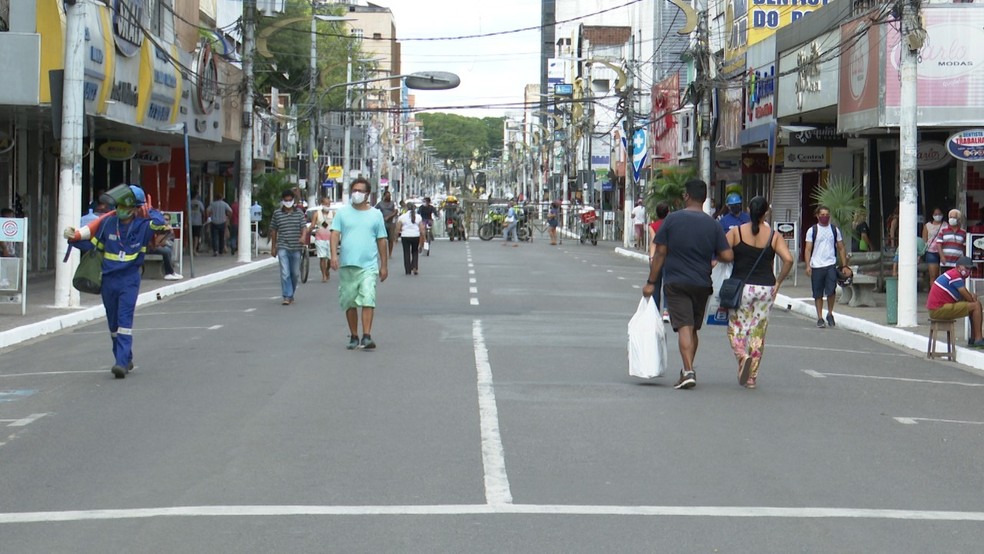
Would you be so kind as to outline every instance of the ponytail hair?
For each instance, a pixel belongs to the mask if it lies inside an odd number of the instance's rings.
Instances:
[[[759,231],[763,218],[769,209],[769,205],[766,199],[761,196],[756,196],[749,201],[749,206],[748,206],[752,230],[753,235],[757,235]]]
[[[408,209],[411,217],[411,221],[412,223],[416,223],[416,212],[415,205],[412,203],[408,203],[407,206]]]

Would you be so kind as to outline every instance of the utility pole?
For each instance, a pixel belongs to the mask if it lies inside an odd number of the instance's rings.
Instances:
[[[85,1],[71,1],[65,2],[66,22],[62,109],[57,230],[78,226],[82,201],[81,193],[84,104],[83,83],[84,75]],[[72,257],[70,264],[56,264],[56,273],[54,306],[61,308],[80,307],[80,293],[72,287],[72,279],[78,263],[78,257]],[[65,248],[65,254],[70,254],[70,246],[63,240],[59,240],[59,248]]]
[[[316,154],[316,134],[319,123],[318,115],[309,120],[308,155],[307,185],[308,203],[309,207],[317,206],[317,192],[320,181]],[[312,4],[310,39],[310,64],[309,87],[309,102],[312,115],[315,115],[315,92],[317,68],[317,27],[316,6]]]
[[[242,106],[239,207],[238,246],[237,262],[246,263],[251,261],[253,239],[250,222],[250,211],[252,200],[253,140],[253,108],[254,104],[253,61],[255,46],[255,26],[256,0],[243,0],[243,43],[242,64],[244,91]],[[186,186],[191,187],[190,181]]]
[[[631,52],[627,66],[627,84],[625,90],[625,106],[626,112],[625,139],[627,160],[625,170],[625,192],[623,202],[623,247],[628,248],[633,247],[634,227],[631,213],[634,206],[634,200],[636,193],[636,186],[634,170],[634,108],[634,72],[635,44],[634,33],[630,39]]]
[[[703,206],[705,213],[712,214],[710,192],[712,177],[711,116],[711,93],[712,87],[711,80],[714,76],[709,43],[708,0],[702,0],[702,11],[698,28],[697,49],[698,47],[697,81],[700,91],[699,114],[699,159],[700,177],[705,183],[707,187],[707,196]]]
[[[351,155],[351,127],[352,123],[351,110],[351,101],[348,83],[344,88],[344,100],[343,123],[344,134],[343,141],[343,158],[342,162],[343,168],[342,185],[342,202],[348,201],[351,180],[350,175],[351,165],[350,161]],[[346,83],[352,82],[352,52],[348,51],[348,56],[346,74]]]
[[[920,26],[918,0],[900,0],[902,19],[902,46],[900,74],[901,78],[900,117],[900,183],[899,216],[899,257],[897,303],[897,326],[902,327],[913,327],[917,325],[916,313],[917,283],[917,256],[914,230],[917,226],[917,58],[927,34]]]

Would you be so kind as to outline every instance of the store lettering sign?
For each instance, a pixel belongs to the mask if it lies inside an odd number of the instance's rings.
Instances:
[[[934,141],[919,142],[917,153],[917,168],[921,170],[929,170],[942,168],[950,164],[952,160],[948,155],[946,146],[943,143]]]
[[[747,94],[748,100],[747,119],[751,121],[765,117],[773,116],[774,108],[772,100],[776,88],[775,67],[774,65],[765,70],[750,70],[748,76]]]
[[[117,49],[123,56],[132,57],[139,52],[144,40],[142,25],[145,0],[114,0],[113,5],[113,27],[114,39]]]
[[[954,158],[970,162],[977,162],[984,161],[984,129],[971,129],[954,134],[947,139],[946,146],[947,152]]]
[[[207,115],[214,111],[218,79],[218,70],[211,44],[203,39],[196,60],[196,83],[194,91],[194,105],[198,113]]]
[[[121,141],[112,141],[102,144],[98,149],[99,154],[104,158],[111,161],[121,161],[128,160],[134,157],[135,152],[133,147],[130,143]]]

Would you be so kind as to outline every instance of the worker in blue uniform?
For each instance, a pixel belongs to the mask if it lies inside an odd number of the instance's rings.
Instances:
[[[748,213],[742,209],[742,198],[740,194],[733,192],[726,195],[726,203],[728,211],[719,219],[725,234],[733,227],[739,226],[743,224],[751,221]]]
[[[95,229],[92,224],[78,228],[68,227],[63,234],[70,242],[90,241],[93,247],[103,252],[101,295],[112,339],[114,360],[111,372],[118,379],[122,379],[133,368],[132,339],[134,314],[141,281],[141,268],[148,245],[156,233],[164,233],[169,230],[164,217],[159,211],[150,207],[143,190],[135,185],[121,185],[109,191],[102,198],[110,206],[115,205],[115,214],[103,218]]]

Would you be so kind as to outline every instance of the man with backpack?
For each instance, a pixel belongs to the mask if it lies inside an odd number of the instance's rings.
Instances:
[[[845,266],[847,258],[841,230],[830,223],[830,210],[825,206],[820,205],[815,213],[819,223],[807,230],[805,241],[806,274],[810,277],[817,316],[817,328],[835,327],[834,313],[837,280],[839,275],[839,267]],[[827,315],[825,321],[822,315],[823,301],[824,296],[827,300]]]

